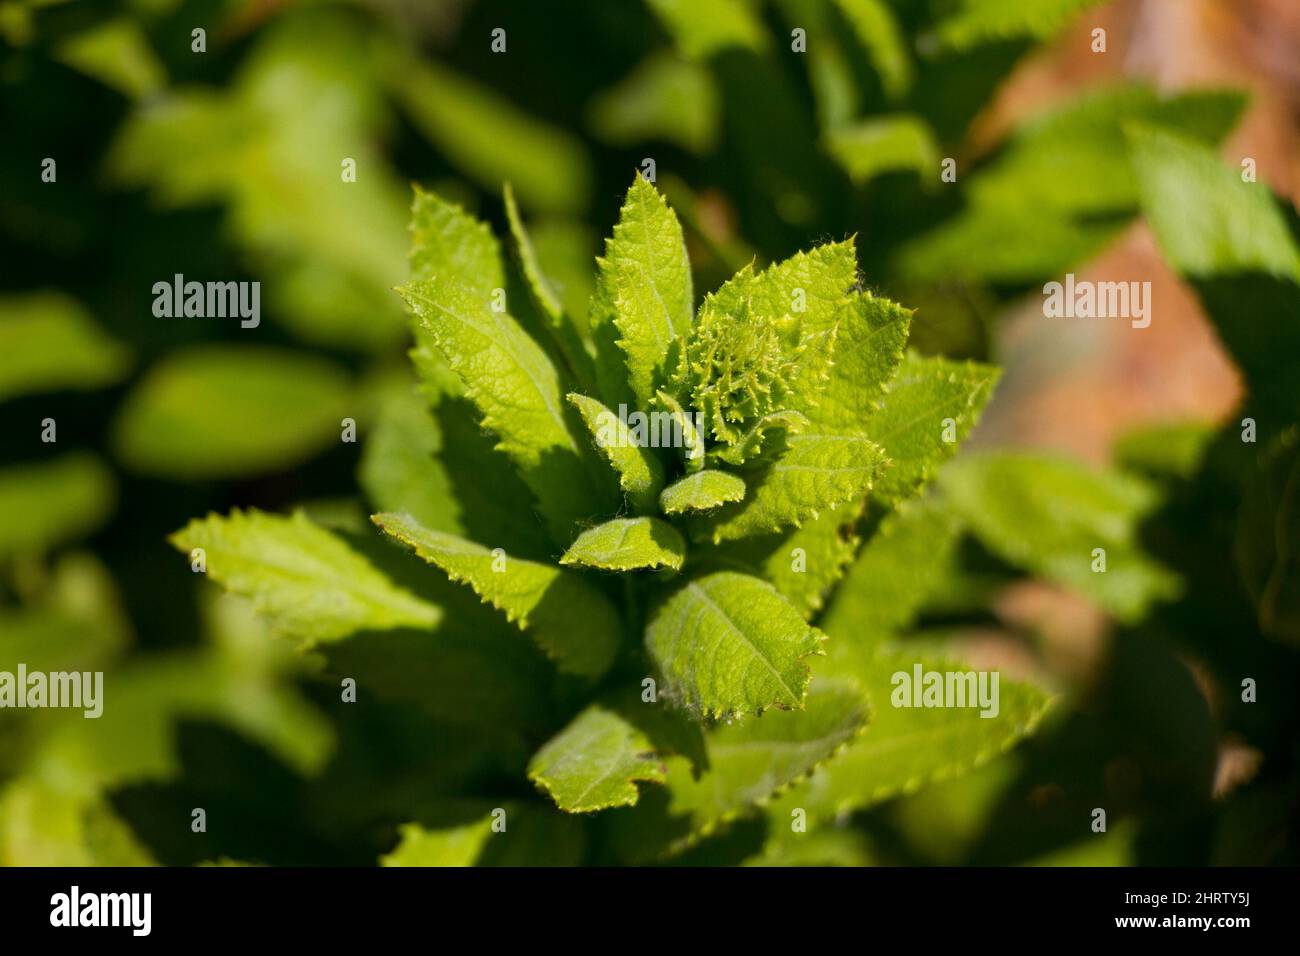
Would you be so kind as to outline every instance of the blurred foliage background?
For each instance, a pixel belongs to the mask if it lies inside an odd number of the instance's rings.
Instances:
[[[1020,508],[965,535],[911,636],[1059,692],[1064,703],[1034,739],[975,773],[876,803],[799,851],[763,843],[769,821],[760,813],[697,847],[690,861],[905,863],[1296,863],[1297,757],[1296,385],[1300,364],[1295,267],[1193,269],[1152,240],[1126,129],[1155,127],[1222,155],[1227,170],[1248,156],[1281,202],[1272,218],[1294,250],[1300,171],[1300,11],[1286,0],[770,0],[237,2],[217,0],[0,0],[0,182],[0,667],[107,669],[111,702],[99,722],[48,712],[0,715],[0,861],[9,864],[157,862],[373,863],[440,788],[499,798],[505,771],[482,755],[529,752],[523,742],[494,739],[493,720],[543,707],[525,672],[505,687],[490,647],[449,640],[435,656],[394,644],[369,663],[404,703],[339,703],[335,673],[375,655],[352,640],[331,661],[301,660],[236,599],[216,594],[166,542],[166,535],[208,510],[305,508],[319,523],[355,531],[391,446],[476,437],[425,431],[410,418],[406,320],[392,288],[404,278],[410,182],[454,199],[505,231],[501,183],[512,182],[543,262],[573,314],[585,315],[595,254],[632,175],[647,160],[686,228],[698,288],[711,289],[747,262],[778,260],[816,241],[855,235],[866,284],[915,310],[913,348],[1001,363],[1007,372],[974,444],[1043,449],[1153,488],[1151,506],[1122,506],[1122,537],[1182,578],[1180,593],[1095,594],[1003,538],[1053,538],[1052,475],[957,474],[946,489],[978,511],[1010,487]],[[1153,282],[1154,324],[1044,320],[1039,289],[1068,271],[1093,280]],[[262,323],[154,317],[152,285],[180,273],[188,279],[262,281]],[[550,813],[511,862],[619,861],[618,842]],[[1223,331],[1245,311],[1272,317],[1242,343]],[[1258,414],[1259,443],[1240,442],[1239,409]],[[1093,806],[1111,814],[1104,838],[1087,830]],[[209,833],[190,832],[192,806],[208,808]],[[1244,677],[1260,681],[1258,703],[1239,701]],[[357,420],[360,443],[340,442],[342,418]],[[1111,527],[1113,502],[1097,505],[1096,527]]]

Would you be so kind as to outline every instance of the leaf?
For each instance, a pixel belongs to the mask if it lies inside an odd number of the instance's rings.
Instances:
[[[978,420],[1000,375],[998,368],[973,362],[960,363],[941,358],[922,357],[909,353],[889,387],[888,397],[882,408],[866,422],[865,433],[889,454],[894,463],[872,490],[886,500],[897,501],[913,494],[930,479],[939,465],[952,456]]]
[[[98,459],[84,453],[73,453],[46,463],[15,465],[0,470],[0,512],[5,518],[0,524],[0,559],[40,554],[57,546],[84,536],[102,525],[112,513],[116,492],[112,474]]]
[[[836,4],[850,24],[859,42],[865,50],[881,80],[881,85],[889,99],[896,99],[906,93],[913,79],[912,63],[898,22],[888,4],[880,0],[836,0]]]
[[[809,425],[809,419],[800,412],[789,410],[779,410],[765,415],[754,423],[750,429],[738,438],[734,444],[723,446],[714,451],[717,459],[735,466],[740,466],[760,458],[763,454],[765,441],[774,431],[789,434],[805,431]]]
[[[823,430],[841,434],[862,434],[867,421],[880,407],[904,357],[912,313],[893,302],[867,293],[853,293],[837,315],[838,331],[833,350],[834,364],[825,383],[817,389],[816,404],[806,410],[807,417]]]
[[[565,310],[560,298],[543,269],[530,237],[524,226],[511,188],[507,183],[504,193],[507,216],[522,270],[531,294],[548,323],[549,331],[566,363],[570,374],[585,388],[594,388],[596,380],[593,361],[584,344],[581,333]]]
[[[651,516],[611,520],[584,531],[574,542],[560,560],[561,565],[574,565],[612,571],[623,571],[664,567],[679,570],[685,558],[686,545],[680,533],[668,523]]]
[[[932,34],[924,36],[920,42],[927,51],[965,51],[982,44],[1024,38],[1040,39],[1050,37],[1065,27],[1080,12],[1098,4],[1102,0],[1042,0],[1029,7],[1015,0],[962,0],[958,9],[940,22]]]
[[[75,301],[56,292],[0,297],[0,402],[21,395],[65,389],[90,390],[113,384],[123,378],[130,365],[130,351],[104,334]]]
[[[112,426],[112,439],[117,455],[136,472],[177,480],[236,477],[278,470],[297,464],[338,439],[342,420],[349,411],[349,383],[343,371],[328,361],[302,353],[266,347],[208,345],[173,353],[151,368],[126,399]]]
[[[611,321],[620,336],[616,342],[624,357],[627,384],[642,409],[648,408],[658,386],[662,383],[672,341],[689,333],[693,317],[693,295],[691,271],[679,221],[655,187],[638,174],[629,190],[612,237],[606,241],[605,254],[598,261],[597,289],[591,317],[594,335],[603,326],[606,338],[597,335],[597,344],[607,343]],[[601,385],[606,399],[611,401],[620,394],[620,381],[611,381],[616,369],[612,358],[606,354]]]
[[[411,241],[408,259],[410,279],[416,280],[443,279],[473,291],[486,300],[496,288],[505,288],[506,282],[499,243],[488,225],[475,219],[459,206],[423,189],[414,184],[409,228]]]
[[[672,35],[683,55],[690,59],[703,60],[729,48],[736,47],[762,53],[767,48],[768,39],[760,23],[745,0],[649,0],[649,4]]]
[[[383,573],[334,534],[314,524],[301,511],[287,517],[238,508],[225,517],[211,514],[205,519],[195,519],[168,539],[179,550],[188,554],[202,547],[208,575],[231,591],[251,599],[259,612],[269,616],[278,628],[300,640],[304,646],[335,641],[357,631],[409,627],[432,629],[441,617],[439,609],[393,583]]]
[[[664,767],[656,757],[649,740],[638,730],[611,711],[597,705],[588,707],[537,752],[528,766],[528,777],[549,795],[561,810],[571,813],[584,813],[620,806],[633,806],[639,798],[636,781],[663,783],[666,779]]]
[[[125,16],[105,21],[68,37],[57,45],[55,56],[60,61],[133,99],[137,99],[156,93],[166,82],[166,71],[153,52],[140,25]]]
[[[674,424],[681,437],[681,444],[688,472],[702,468],[705,458],[704,437],[696,426],[697,417],[689,414],[675,398],[661,390],[656,393],[656,402],[669,413]]]
[[[567,541],[575,524],[607,507],[586,470],[576,443],[564,418],[559,376],[545,353],[508,314],[494,312],[486,299],[449,282],[436,278],[414,281],[399,290],[463,384],[468,395],[483,415],[483,425],[500,438],[497,447],[512,459],[534,495],[556,541]]]
[[[939,484],[952,506],[986,546],[1006,561],[1077,590],[1124,621],[1136,621],[1154,602],[1175,597],[1180,589],[1179,579],[1145,554],[1138,541],[1138,522],[1159,504],[1154,487],[1137,478],[1113,471],[1095,471],[1065,459],[1027,453],[987,453],[959,458],[940,473]],[[1097,548],[1105,549],[1105,572],[1093,571]]]
[[[371,518],[384,533],[406,545],[426,561],[440,568],[451,580],[470,586],[483,601],[498,609],[530,635],[561,671],[588,677],[601,676],[612,663],[620,642],[622,625],[616,608],[599,592],[578,575],[553,566],[495,553],[480,544],[422,527],[408,515],[378,514]]]
[[[877,648],[869,657],[867,668],[852,675],[866,693],[872,713],[871,728],[833,759],[814,770],[811,778],[788,791],[772,808],[773,817],[788,820],[792,809],[802,808],[812,820],[831,821],[853,811],[865,809],[899,794],[913,792],[929,782],[965,773],[994,759],[1035,729],[1049,705],[1045,695],[1029,685],[999,679],[999,715],[983,719],[978,708],[907,708],[891,706],[892,676],[899,671],[911,675],[919,662],[926,671],[966,671],[967,667],[907,650]],[[844,678],[851,676],[832,669],[830,676]],[[835,641],[852,639],[850,634],[838,636]]]
[[[825,510],[856,502],[865,496],[886,467],[888,460],[880,447],[863,436],[808,433],[788,436],[788,450],[772,465],[745,477],[747,492],[744,502],[724,507],[700,527],[715,543],[772,532],[816,518]]]
[[[592,180],[589,160],[580,142],[562,130],[542,122],[515,106],[509,99],[430,60],[403,59],[397,69],[390,70],[391,88],[415,124],[453,164],[487,190],[496,191],[504,181],[512,183],[525,205],[545,210],[577,210],[586,205],[588,185]]]
[[[132,867],[158,865],[150,854],[138,841],[129,827],[116,815],[110,802],[101,796],[66,789],[33,774],[6,781],[0,793],[0,866],[10,867],[67,866],[86,867],[95,866]]]
[[[720,571],[688,583],[660,606],[651,618],[646,631],[646,648],[665,681],[665,693],[690,709],[703,712],[706,716],[760,714],[770,707],[801,710],[810,674],[806,658],[821,653],[821,637],[772,586],[752,576]]]
[[[862,120],[830,129],[825,136],[825,146],[855,184],[860,186],[883,174],[911,170],[922,177],[932,176],[939,167],[939,147],[928,124],[920,118],[909,114],[895,114],[868,120]]]
[[[672,515],[693,511],[707,511],[730,502],[738,502],[744,498],[746,487],[743,479],[730,473],[711,469],[705,469],[681,479],[663,490],[659,499],[661,509],[666,514]]]
[[[614,146],[634,146],[648,140],[659,140],[676,144],[695,154],[708,153],[716,140],[720,114],[719,94],[708,70],[700,65],[663,52],[652,54],[634,68],[630,74],[596,96],[587,110],[588,125],[598,138]]]
[[[387,867],[469,867],[474,865],[492,834],[492,816],[487,814],[481,819],[465,824],[436,829],[429,829],[416,824],[405,824],[399,827],[400,841],[394,850],[380,858],[380,865]]]
[[[595,399],[571,392],[567,398],[578,410],[595,440],[597,446],[618,473],[620,486],[627,495],[634,511],[646,511],[653,509],[664,478],[662,465],[652,450],[636,442],[624,421]]]
[[[819,625],[829,633],[843,635],[857,646],[869,647],[896,633],[909,624],[925,599],[932,593],[956,547],[961,525],[953,511],[931,497],[904,502],[884,518],[849,570]]]

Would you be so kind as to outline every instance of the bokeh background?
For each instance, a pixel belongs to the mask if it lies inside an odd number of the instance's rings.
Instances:
[[[0,649],[5,660],[112,669],[116,704],[101,722],[0,713],[0,863],[161,862],[374,863],[428,778],[473,774],[474,736],[432,758],[422,752],[419,726],[380,707],[343,713],[334,687],[232,598],[216,595],[165,538],[206,511],[300,508],[342,526],[364,512],[368,477],[403,427],[388,403],[408,387],[406,317],[392,287],[404,279],[410,182],[419,182],[504,228],[501,183],[511,181],[542,257],[574,314],[585,315],[593,262],[633,173],[647,159],[685,227],[699,289],[710,290],[747,262],[779,260],[816,241],[855,235],[866,283],[914,309],[913,348],[1002,364],[1005,376],[971,444],[1046,448],[1106,468],[1142,427],[1195,442],[1234,420],[1248,389],[1191,288],[1169,269],[1141,216],[1120,128],[1126,118],[1166,124],[1217,149],[1230,167],[1248,156],[1293,217],[1300,188],[1300,7],[1290,0],[988,0],[736,0],[224,2],[217,0],[0,0]],[[1034,740],[975,774],[886,802],[857,817],[862,862],[1295,863],[1298,784],[1295,645],[1259,633],[1223,543],[1238,504],[1230,482],[1194,481],[1192,467],[1152,550],[1190,562],[1199,601],[1121,628],[1086,596],[1008,567],[969,540],[967,592],[934,603],[926,629],[968,659],[1059,691],[1074,703]],[[1151,327],[1044,319],[1040,286],[1070,270],[1085,279],[1151,281],[1156,311]],[[248,331],[233,320],[155,318],[151,286],[179,272],[188,279],[262,282],[262,326]],[[740,862],[756,856],[747,823],[699,854],[702,862]],[[200,836],[159,822],[200,804],[227,822]],[[1104,841],[1078,833],[1079,808],[1106,805],[1117,822]],[[1248,712],[1233,704],[1239,676],[1270,677],[1272,693]],[[554,851],[553,863],[603,858],[591,843]],[[359,422],[359,442],[340,441],[341,418]],[[957,182],[940,182],[940,161],[956,159]],[[341,181],[342,160],[356,160],[356,183]],[[793,29],[806,31],[806,52],[791,50]]]

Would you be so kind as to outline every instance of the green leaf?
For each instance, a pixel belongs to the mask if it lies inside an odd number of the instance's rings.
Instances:
[[[343,418],[349,413],[349,383],[343,371],[330,362],[302,353],[264,347],[208,345],[173,353],[152,368],[127,397],[112,426],[112,440],[119,458],[134,471],[175,480],[244,476],[282,469],[297,464],[339,438]]]
[[[912,651],[878,648],[868,654],[867,666],[850,674],[831,668],[831,676],[852,677],[867,694],[872,716],[870,729],[834,758],[816,769],[810,779],[791,789],[772,807],[772,817],[789,820],[793,808],[803,809],[811,820],[830,821],[939,780],[965,773],[997,757],[1034,730],[1049,706],[1045,694],[1028,685],[999,679],[998,715],[991,718],[980,717],[980,708],[925,708],[892,706],[893,674],[911,674],[918,663],[927,671],[968,671],[968,667]],[[841,634],[835,640],[852,640],[852,634]]]
[[[662,464],[652,450],[634,441],[626,423],[596,399],[570,392],[567,398],[578,410],[596,442],[596,446],[605,456],[618,473],[620,486],[626,494],[634,510],[643,512],[653,509],[664,480]]]
[[[118,17],[100,23],[69,37],[58,44],[55,54],[57,59],[133,99],[138,99],[157,92],[166,82],[166,70],[155,55],[140,24],[127,17]]]
[[[660,140],[676,144],[693,153],[704,154],[711,149],[716,139],[720,115],[719,94],[708,70],[697,63],[686,61],[671,54],[661,52],[652,54],[623,79],[596,96],[587,110],[588,124],[597,137],[612,145],[622,147],[635,146],[647,140]]]
[[[636,781],[662,783],[666,780],[665,770],[644,734],[613,712],[597,705],[587,708],[538,751],[529,764],[528,777],[549,795],[561,810],[571,813],[585,813],[614,807],[635,805],[639,796]]]
[[[656,403],[668,412],[681,436],[682,449],[688,472],[702,469],[705,459],[704,437],[696,426],[695,417],[688,413],[674,397],[661,390],[656,393]]]
[[[458,537],[422,527],[408,515],[378,514],[371,518],[384,533],[408,546],[426,561],[440,568],[451,580],[470,586],[483,601],[498,609],[530,635],[561,671],[597,678],[609,668],[619,647],[622,626],[616,609],[603,594],[578,575],[553,566],[512,557]]]
[[[727,503],[740,501],[745,497],[746,487],[743,479],[730,473],[717,470],[705,469],[681,479],[663,490],[659,499],[661,508],[665,514],[673,515],[693,511],[707,511]]]
[[[413,189],[410,224],[411,242],[408,259],[410,278],[414,280],[443,279],[473,291],[486,300],[496,288],[505,288],[506,282],[499,243],[488,225],[477,220],[458,206],[417,185]]]
[[[765,441],[775,433],[793,434],[806,430],[810,423],[808,417],[794,410],[780,410],[763,415],[742,435],[732,444],[716,448],[713,453],[718,460],[736,466],[752,463],[763,456]]]
[[[1177,577],[1147,556],[1138,541],[1138,522],[1160,503],[1153,487],[1138,478],[1112,471],[1095,471],[1065,459],[1027,453],[987,453],[958,458],[940,473],[939,485],[958,513],[988,548],[1006,561],[1077,590],[1126,622],[1137,620],[1154,602],[1175,597],[1181,588]],[[1093,570],[1099,566],[1098,548],[1104,549],[1105,571]]]
[[[168,538],[177,549],[192,555],[195,548],[203,548],[207,574],[231,591],[251,599],[259,612],[269,616],[277,627],[308,646],[337,640],[358,631],[410,627],[432,629],[441,617],[439,609],[393,583],[383,573],[334,534],[314,524],[301,512],[285,516],[236,509],[224,517],[212,513],[205,519],[196,519]]]
[[[933,33],[923,37],[921,43],[928,52],[968,50],[982,44],[1019,39],[1042,39],[1052,36],[1061,30],[1078,14],[1090,7],[1098,5],[1103,0],[1041,0],[1030,6],[1015,0],[963,0],[958,8],[938,24]]]
[[[836,0],[837,5],[845,16],[880,77],[881,83],[887,97],[897,99],[908,91],[913,78],[912,62],[899,24],[889,5],[881,0]]]
[[[767,48],[768,38],[749,4],[743,0],[649,0],[649,4],[673,36],[683,56],[696,60],[704,60],[724,50],[735,47],[762,53]]]
[[[939,166],[939,147],[928,124],[917,116],[899,114],[858,121],[831,129],[826,133],[825,146],[855,184],[862,185],[886,172],[913,171],[923,178],[936,176]]]
[[[694,303],[691,270],[679,221],[655,187],[638,174],[627,194],[612,238],[607,239],[604,256],[598,260],[599,273],[591,323],[599,345],[608,346],[611,322],[618,332],[617,345],[624,355],[627,383],[640,407],[646,410],[664,378],[672,341],[688,334],[692,325]],[[612,356],[602,356],[602,390],[606,399],[612,401],[621,394],[621,380],[610,381],[618,368]]]
[[[463,384],[468,395],[483,415],[483,425],[500,438],[497,447],[514,461],[525,483],[532,491],[556,541],[568,541],[574,524],[605,509],[613,510],[591,480],[565,418],[559,375],[545,353],[508,314],[492,311],[489,301],[464,287],[436,278],[412,282],[399,290]]]
[[[574,542],[559,561],[563,565],[582,566],[611,571],[623,571],[664,567],[679,570],[685,558],[686,545],[680,533],[668,523],[652,516],[611,520],[584,531]]]
[[[689,821],[687,835],[677,841],[677,850],[771,800],[852,742],[866,726],[869,711],[860,691],[848,682],[816,680],[809,687],[804,711],[797,713],[774,713],[717,726],[705,734],[709,770],[697,778],[684,758],[675,757],[668,760],[669,814]]]
[[[841,434],[862,434],[867,421],[880,407],[890,384],[904,358],[912,313],[893,302],[867,293],[853,293],[839,313],[833,354],[834,364],[826,381],[817,389],[816,404],[806,409],[807,417],[823,430]]]
[[[588,186],[592,179],[589,161],[581,143],[564,131],[544,123],[520,109],[507,98],[428,59],[403,59],[398,68],[390,70],[391,88],[415,124],[459,169],[490,192],[499,189],[503,182],[511,182],[525,204],[540,210],[576,210],[586,205]]]
[[[8,781],[0,794],[0,867],[89,866],[133,867],[158,865],[150,854],[138,841],[130,828],[116,815],[110,802],[100,795],[70,790],[33,774]]]
[[[889,454],[894,463],[874,488],[875,493],[890,501],[897,501],[913,494],[932,477],[938,466],[952,456],[978,420],[1000,375],[998,368],[973,362],[958,362],[936,357],[922,357],[909,353],[889,387],[887,402],[866,422],[865,433]]]
[[[889,459],[880,447],[863,436],[809,433],[788,436],[786,453],[771,465],[746,476],[747,493],[744,502],[724,507],[700,527],[715,543],[778,531],[790,525],[799,526],[823,512],[862,500],[885,469]]]
[[[52,548],[88,534],[106,521],[112,512],[116,496],[113,474],[99,460],[85,453],[73,453],[47,463],[18,465],[0,469],[0,512],[5,518],[0,524],[0,559],[28,555],[38,555]]]
[[[873,646],[907,626],[928,596],[932,593],[956,547],[961,524],[952,510],[933,498],[922,498],[904,502],[886,516],[857,557],[819,625],[829,633],[846,636],[846,642],[836,642],[835,652],[842,645]]]
[[[475,865],[492,833],[492,816],[486,815],[481,819],[466,824],[435,829],[426,828],[416,824],[405,824],[399,827],[400,841],[394,850],[380,858],[380,865],[387,867],[469,867]]]
[[[0,402],[21,395],[64,389],[92,390],[113,384],[125,375],[130,365],[129,351],[103,333],[76,302],[57,292],[0,297]]]
[[[810,674],[805,658],[820,654],[822,636],[769,584],[751,576],[719,571],[686,584],[656,610],[646,630],[646,646],[665,683],[664,693],[694,711],[731,717],[762,712],[770,707],[801,710]]]

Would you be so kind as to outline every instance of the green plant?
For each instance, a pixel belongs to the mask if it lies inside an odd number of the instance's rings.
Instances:
[[[557,716],[526,765],[527,776],[567,814],[638,805],[643,782],[671,796],[641,803],[628,856],[646,859],[682,850],[730,819],[751,814],[840,753],[815,789],[790,790],[787,817],[834,817],[937,774],[977,764],[1030,729],[1043,708],[1042,694],[1013,684],[995,722],[948,714],[933,723],[925,747],[905,748],[906,721],[883,711],[889,674],[901,666],[881,642],[910,619],[957,532],[956,521],[932,500],[912,501],[973,425],[998,376],[993,366],[906,354],[910,311],[863,288],[851,240],[821,245],[759,272],[748,266],[696,306],[690,264],[678,220],[654,187],[638,175],[599,266],[587,321],[569,314],[541,269],[509,191],[506,200],[519,268],[512,274],[490,229],[432,193],[416,190],[412,221],[411,280],[399,290],[414,315],[414,365],[444,427],[461,425],[465,442],[431,439],[426,411],[413,408],[369,453],[361,479],[379,510],[372,522],[529,635],[559,673]],[[305,517],[236,512],[193,522],[172,539],[186,553],[202,549],[208,575],[252,600],[283,629],[318,648],[363,629],[432,628],[456,611],[393,581],[340,537]],[[392,862],[434,862],[466,839],[464,828],[408,830]],[[827,599],[853,563],[868,511],[873,533],[840,599],[840,637],[831,640],[814,622],[837,618]],[[862,738],[874,706],[881,730]]]

